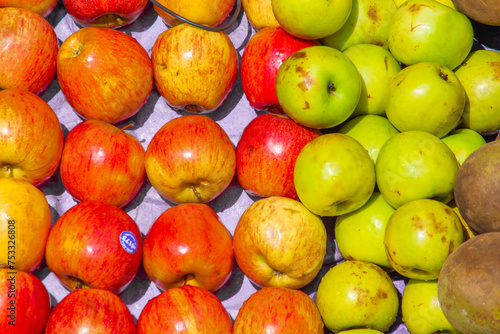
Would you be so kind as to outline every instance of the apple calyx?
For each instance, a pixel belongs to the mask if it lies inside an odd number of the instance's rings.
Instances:
[[[14,177],[14,170],[12,165],[8,164],[4,164],[2,167],[4,173],[1,173],[6,177]]]
[[[334,84],[332,83],[328,83],[327,87],[327,91],[329,94],[333,94],[336,90],[336,88]]]
[[[109,13],[111,14],[107,14],[100,16],[96,21],[92,22],[92,26],[97,27],[108,28],[119,27],[123,26],[128,22],[125,20],[120,16],[116,14],[113,14]]]
[[[443,73],[440,71],[440,76],[443,80],[448,81],[448,75]]]

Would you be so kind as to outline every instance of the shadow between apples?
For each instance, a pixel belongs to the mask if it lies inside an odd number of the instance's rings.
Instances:
[[[149,278],[143,266],[143,262],[141,261],[140,265],[136,274],[134,278],[124,291],[119,295],[122,299],[127,305],[131,305],[137,302],[142,299],[145,295],[149,287],[152,282]],[[141,233],[143,240],[145,236]]]
[[[158,101],[161,96],[154,87],[148,98],[146,103],[138,110],[136,114],[129,118],[118,122],[113,125],[119,128],[123,128],[129,125],[134,124],[128,129],[132,131],[143,127],[153,113],[156,105]]]
[[[233,297],[240,291],[243,284],[244,279],[244,275],[235,260],[233,266],[233,268],[230,276],[227,282],[220,288],[213,293],[220,299],[218,300],[224,301]]]
[[[146,6],[141,14],[133,23],[118,29],[128,34],[128,35],[132,35],[132,32],[142,32],[146,31],[153,26],[157,19],[158,15],[154,9],[154,7],[152,3],[148,1]],[[165,29],[166,31],[167,27],[166,25]]]

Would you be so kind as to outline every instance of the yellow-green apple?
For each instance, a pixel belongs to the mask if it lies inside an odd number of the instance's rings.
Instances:
[[[17,334],[42,334],[51,311],[50,298],[46,287],[38,277],[30,273],[6,268],[0,269],[0,330],[2,333]]]
[[[153,88],[153,72],[151,60],[147,52],[141,44],[134,38],[121,31],[107,28],[85,27],[74,32],[62,43],[57,58],[57,76],[62,92],[76,113],[87,119],[96,119],[105,121],[109,123],[115,123],[133,116],[146,102]]]
[[[268,27],[278,27],[279,25],[275,17],[272,9],[271,0],[241,0],[241,4],[244,11],[248,20],[254,29],[258,31],[259,30]]]
[[[386,202],[382,195],[378,192],[374,192],[370,199],[360,208],[352,212],[337,217],[335,223],[335,240],[340,253],[345,260],[358,260],[373,263],[387,270],[391,270],[392,267],[387,257],[384,242],[386,226],[395,209]]]
[[[351,136],[359,142],[368,152],[373,162],[376,162],[380,149],[388,139],[399,132],[390,122],[386,117],[378,115],[368,114],[370,115],[364,115],[358,116],[344,123],[337,132]]]
[[[448,68],[435,62],[422,62],[406,67],[396,74],[393,79],[389,82],[385,106],[386,115],[390,122],[401,132],[413,130],[426,131],[440,138],[452,131],[460,123],[465,105],[465,90],[454,72]]]
[[[318,287],[316,298],[316,303],[326,327],[332,331],[337,332],[343,330],[357,328],[368,328],[386,332],[395,321],[398,313],[399,305],[398,292],[391,279],[387,273],[377,265],[367,262],[354,260],[341,262],[330,269],[323,277]]]
[[[191,329],[200,334],[232,334],[232,324],[230,316],[219,299],[211,292],[207,290],[196,286],[186,285],[187,286],[177,287],[166,290],[157,296],[148,300],[141,312],[137,324],[137,334],[144,334],[169,333],[188,333]]]
[[[425,280],[410,279],[405,286],[401,303],[402,319],[410,333],[415,334],[428,334],[445,332],[452,334],[459,334],[451,325],[444,315],[439,302],[437,290],[437,279],[424,281]]]
[[[386,115],[385,106],[389,84],[394,77],[401,69],[401,65],[397,62],[389,51],[380,46],[372,44],[356,44],[344,50],[344,54],[349,57],[358,70],[362,78],[362,88],[359,101],[351,117],[360,115],[369,114],[384,116]]]
[[[500,129],[500,108],[498,102],[498,97],[500,93],[500,82],[496,73],[500,72],[500,52],[492,50],[477,50],[472,52],[455,70],[456,75],[465,89],[466,95],[466,102],[463,114],[463,122],[462,126],[476,131],[480,133],[486,133]]]
[[[58,49],[58,41],[55,31],[48,21],[40,15],[26,8],[5,7],[0,9],[0,89],[8,89],[15,88],[27,90],[38,95],[42,93],[55,78]]]
[[[388,32],[391,19],[397,8],[393,0],[353,0],[350,14],[343,26],[338,31],[333,34],[321,39],[322,44],[330,46],[343,51],[352,46],[358,44],[370,44],[379,46],[388,50]]]
[[[452,150],[460,165],[461,165],[470,154],[480,147],[486,144],[485,138],[476,131],[466,128],[460,128],[454,130],[445,137],[441,138],[444,143]]]
[[[354,111],[360,99],[362,79],[356,67],[348,57],[335,48],[320,45],[307,47],[293,53],[283,62],[277,73],[275,87],[279,103],[287,115],[299,123],[309,127],[321,129],[334,127],[348,119]]]
[[[149,180],[158,193],[171,202],[178,203],[192,202],[197,203],[206,203],[220,195],[228,186],[235,175],[236,167],[236,154],[234,146],[224,129],[212,119],[204,115],[190,114],[175,118],[167,122],[155,133],[146,150],[145,165],[147,175]]]
[[[206,0],[185,0],[181,1],[175,0],[158,0],[159,4],[167,8],[177,14],[195,23],[211,27],[216,27],[223,23],[230,14],[237,0],[222,0],[218,1]],[[174,17],[154,4],[154,9],[167,25],[171,27],[178,25],[184,22],[184,21]]]
[[[51,226],[51,212],[45,196],[41,190],[26,181],[13,178],[0,177],[0,184],[0,267],[5,267],[30,272],[35,271],[43,260],[48,236]]]
[[[244,93],[251,107],[259,111],[265,111],[282,114],[283,111],[280,106],[276,93],[275,85],[277,72],[284,61],[294,52],[309,46],[319,45],[319,41],[301,39],[289,34],[282,27],[268,27],[260,30],[253,35],[245,46],[241,61],[240,72],[242,87]]]
[[[326,252],[327,238],[326,229],[321,218],[313,214],[299,201],[284,197],[275,196],[259,199],[248,207],[240,217],[234,232],[233,239],[234,253],[238,266],[247,277],[259,286],[281,287],[299,289],[305,286],[315,278],[321,269]]]
[[[172,108],[195,113],[208,113],[217,109],[225,100],[232,90],[238,75],[238,54],[229,36],[223,31],[218,32],[210,31],[184,23],[164,31],[156,39],[153,47],[151,57],[153,65],[155,85],[158,91]]]
[[[298,199],[293,180],[294,167],[297,157],[304,145],[321,134],[319,130],[305,127],[297,123],[285,115],[277,115],[268,113],[258,115],[245,127],[236,147],[236,175],[242,188],[252,195],[262,197],[279,196]]]
[[[393,135],[380,149],[375,167],[376,171],[376,178],[378,189],[390,205],[397,208],[405,203],[416,199],[431,198],[446,203],[450,202],[453,198],[454,184],[459,164],[450,148],[439,138],[425,131],[407,131]]]
[[[187,285],[193,285],[212,291],[218,290],[227,280],[231,274],[234,262],[232,237],[213,209],[205,203],[184,203],[168,208],[154,222],[145,237],[143,247],[143,263],[147,276],[162,290]]]
[[[77,201],[91,200],[105,202],[121,207],[127,205],[136,195],[139,191],[145,178],[145,150],[137,138],[121,129],[104,121],[94,120],[87,120],[78,124],[70,130],[65,139],[64,147],[60,164],[60,177],[65,188]]]
[[[261,333],[264,331],[275,333],[288,334],[303,333],[314,334],[324,334],[324,325],[317,307],[314,302],[307,294],[302,291],[293,289],[278,287],[265,287],[255,292],[244,301],[234,321],[233,334],[248,334]]]
[[[88,288],[86,289],[79,289],[71,292],[62,299],[53,309],[48,319],[44,334],[104,333],[117,334],[136,334],[136,325],[133,316],[125,303],[120,297],[105,289]]]
[[[357,328],[355,329],[349,329],[341,331],[340,331],[336,334],[383,334],[383,332],[376,330],[368,328]]]
[[[474,33],[472,25],[468,17],[456,10],[433,0],[408,0],[399,7],[394,14],[389,25],[388,40],[389,48],[395,59],[406,65],[411,65],[421,62],[435,62],[445,66],[452,70],[458,66],[468,55],[473,45]],[[454,32],[450,36],[450,31]]]
[[[69,14],[79,26],[84,27],[89,26],[105,28],[119,28],[131,24],[137,20],[144,10],[149,1],[145,0],[97,0],[93,1],[79,0],[63,0],[64,7]]]
[[[43,17],[47,17],[55,8],[59,0],[0,0],[0,7],[14,7],[25,8],[33,11],[37,13]]]
[[[400,274],[406,277],[424,280],[430,280],[437,279],[442,266],[447,257],[464,241],[464,232],[459,218],[451,208],[442,202],[431,199],[417,199],[401,205],[391,216],[387,224],[384,239],[387,256],[393,268]]]
[[[70,290],[81,288],[98,288],[107,289],[115,293],[121,293],[133,279],[139,267],[142,257],[142,238],[138,227],[134,220],[123,210],[113,205],[103,202],[83,201],[72,207],[59,217],[51,229],[47,240],[45,258],[48,267],[57,277],[64,286]]]
[[[276,19],[280,25],[289,33],[300,38],[311,39],[319,39],[331,35],[340,29],[344,24],[349,16],[352,6],[352,0],[340,0],[333,3],[320,1],[300,0],[295,1],[279,0],[271,0],[272,9]]]
[[[326,133],[308,142],[299,153],[294,168],[294,183],[300,201],[310,210],[318,216],[336,216],[348,213],[360,208],[370,199],[375,187],[375,170],[373,161],[367,151],[359,142],[349,135],[338,133]]]
[[[35,94],[28,91],[17,89],[0,90],[0,148],[0,177],[13,177],[27,181],[37,186],[48,180],[58,168],[62,154],[64,142],[63,132],[57,115],[47,102]]]
[[[456,9],[455,5],[452,0],[434,0],[441,3],[442,4],[446,5],[451,8]],[[400,7],[403,3],[407,1],[408,0],[393,0],[397,7]]]

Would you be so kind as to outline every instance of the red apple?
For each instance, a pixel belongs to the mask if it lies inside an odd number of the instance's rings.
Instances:
[[[229,315],[218,298],[212,293],[205,289],[188,285],[187,286],[172,288],[149,300],[143,309],[139,317],[137,324],[138,334],[188,333],[207,334],[232,334],[232,323]]]
[[[25,8],[33,11],[46,18],[53,10],[56,6],[59,0],[0,0],[0,7],[14,7]]]
[[[267,27],[260,30],[255,34],[251,38],[245,47],[241,61],[241,68],[240,72],[243,91],[251,107],[258,110],[263,110],[276,113],[283,113],[277,98],[275,88],[276,74],[283,61],[294,52],[309,46],[315,45],[319,45],[319,42],[314,40],[303,40],[289,34],[281,27]]]
[[[229,232],[219,219],[216,213],[210,206],[200,203],[186,203],[174,206],[163,212],[152,225],[144,240],[143,251],[143,265],[148,276],[160,289],[164,290],[179,286],[190,285],[198,286],[211,291],[219,289],[227,280],[231,274],[234,260],[232,238]]]
[[[236,165],[236,155],[234,146],[223,128],[216,122],[207,116],[191,114],[172,119],[162,126],[155,134],[148,146],[146,151],[145,166],[147,175],[153,187],[164,197],[168,200],[175,203],[205,203],[219,196],[228,186],[235,175]]]
[[[298,199],[293,180],[293,174],[295,162],[300,151],[305,144],[321,134],[319,130],[307,128],[297,123],[286,116],[267,113],[259,115],[252,120],[245,128],[237,145],[236,151],[237,165],[236,173],[240,184],[249,194],[262,197],[279,196]]]
[[[51,310],[50,300],[48,292],[46,288],[39,278],[32,274],[20,271],[5,268],[0,270],[0,332],[12,334],[42,334]]]
[[[134,220],[123,210],[108,203],[100,202],[84,201],[72,207],[57,220],[50,231],[46,246],[45,258],[48,267],[69,290],[74,290],[81,287],[87,287],[107,289],[115,293],[119,293],[123,291],[135,276],[140,264],[142,256],[142,238],[138,227]]]
[[[42,93],[54,79],[56,72],[58,45],[57,37],[53,28],[48,21],[38,14],[28,9],[22,8],[6,7],[0,9],[0,89],[18,88],[32,92],[38,95]]]
[[[148,0],[95,0],[91,1],[85,0],[63,0],[64,5],[69,15],[71,15],[77,24],[81,26],[89,26],[109,28],[118,28],[133,23],[142,13],[148,3]]]
[[[153,71],[150,57],[142,45],[134,38],[121,31],[105,28],[86,27],[78,30],[72,34],[62,43],[57,56],[57,76],[62,91],[67,100],[76,112],[87,119],[95,119],[113,123],[126,119],[136,114],[146,102],[153,88]]]
[[[97,120],[86,120],[73,128],[66,137],[60,165],[60,174],[63,185],[72,196],[79,201],[89,200],[106,202],[122,208],[136,196],[142,185],[145,177],[145,169],[144,165],[145,151],[143,147],[136,137],[108,123]]]
[[[47,322],[44,334],[64,334],[87,333],[126,334],[134,334],[138,331],[133,317],[123,300],[118,296],[109,291],[104,289],[89,288],[87,289],[79,289],[71,292],[65,297],[55,306],[50,315]]]
[[[61,125],[53,109],[41,98],[35,94],[28,91],[16,89],[0,90],[0,177],[12,177],[24,180],[38,186],[48,180],[55,172],[59,165],[63,149],[64,139]]]
[[[286,334],[306,333],[311,334],[324,334],[324,325],[318,309],[314,302],[308,295],[301,291],[292,289],[272,287],[264,287],[253,294],[244,302],[235,319],[233,334],[275,333]]]

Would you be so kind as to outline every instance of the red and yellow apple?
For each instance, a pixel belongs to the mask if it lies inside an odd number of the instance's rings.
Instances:
[[[144,165],[145,151],[138,139],[131,134],[108,123],[97,120],[86,120],[73,128],[66,137],[60,165],[60,176],[65,189],[78,201],[90,200],[106,202],[121,207],[129,203],[139,191],[145,178],[145,169]]]
[[[59,165],[63,149],[64,141],[61,125],[55,112],[43,99],[31,92],[17,89],[0,90],[0,148],[0,177],[13,177],[27,181],[37,186],[48,180],[55,172]]]
[[[142,45],[134,38],[121,31],[107,28],[85,27],[74,32],[62,43],[57,56],[57,76],[62,92],[76,113],[87,119],[95,119],[113,123],[126,119],[136,114],[146,102],[153,88],[153,71],[150,57]]]
[[[18,88],[32,92],[38,95],[42,93],[53,80],[56,74],[56,68],[58,48],[58,42],[56,34],[49,22],[40,15],[31,10],[24,8],[5,7],[0,9],[0,89]]]
[[[23,8],[31,10],[35,12],[43,17],[47,17],[55,8],[59,0],[0,0],[0,7],[14,7]]]
[[[145,166],[148,179],[161,196],[174,203],[206,203],[220,195],[230,184],[235,174],[236,166],[236,155],[234,146],[224,129],[212,119],[203,115],[191,114],[172,119],[163,125],[154,135],[146,150]]]
[[[142,238],[138,227],[134,220],[123,210],[110,204],[102,202],[85,201],[77,204],[65,212],[55,223],[50,231],[46,246],[45,258],[48,268],[55,274],[62,284],[70,290],[86,287],[107,289],[117,294],[122,292],[134,278],[139,267],[142,257]]]

